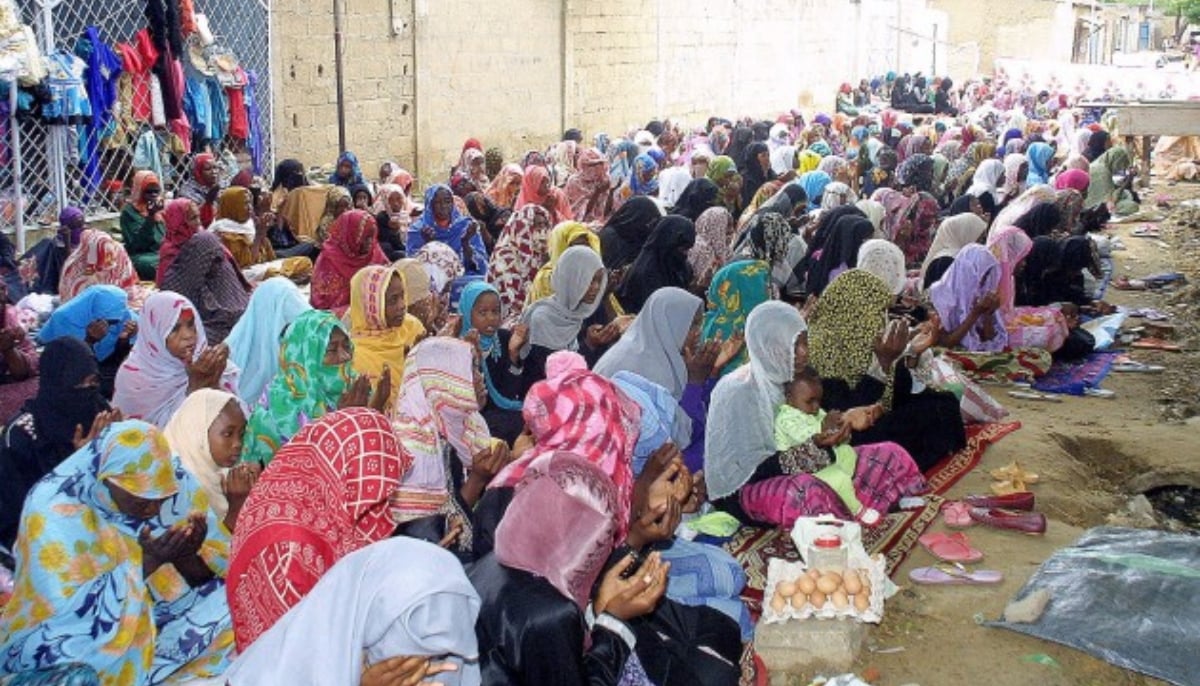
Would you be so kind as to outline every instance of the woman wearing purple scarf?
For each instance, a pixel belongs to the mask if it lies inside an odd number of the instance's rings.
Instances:
[[[28,287],[29,292],[55,294],[59,293],[59,282],[63,266],[67,258],[79,244],[81,234],[85,227],[85,213],[80,208],[69,206],[63,209],[59,217],[59,229],[55,236],[44,238],[27,251],[20,259],[20,269],[21,279]]]
[[[976,244],[969,244],[958,253],[948,271],[930,289],[931,302],[942,322],[938,343],[948,348],[961,347],[972,352],[996,352],[1004,350],[1008,344],[1008,336],[999,308],[1000,301],[997,292],[1001,277],[1001,268],[998,261],[986,247]]]

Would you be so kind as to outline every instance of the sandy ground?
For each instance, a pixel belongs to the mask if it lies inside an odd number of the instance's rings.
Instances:
[[[1007,631],[978,626],[975,617],[998,618],[1007,602],[1055,550],[1072,544],[1086,528],[1106,523],[1110,514],[1123,510],[1131,496],[1156,486],[1185,483],[1200,488],[1200,453],[1196,447],[1197,421],[1180,421],[1200,411],[1196,387],[1200,362],[1195,325],[1188,323],[1179,336],[1193,351],[1181,353],[1135,352],[1134,359],[1169,366],[1166,374],[1110,374],[1102,385],[1118,394],[1115,399],[1065,397],[1061,404],[1012,399],[1000,388],[995,394],[1024,426],[987,451],[980,466],[952,489],[951,495],[986,492],[991,481],[988,471],[1016,460],[1042,477],[1034,488],[1038,508],[1050,521],[1044,538],[974,526],[966,532],[985,556],[983,566],[1003,571],[1006,579],[997,587],[927,587],[906,582],[909,570],[935,562],[924,550],[916,549],[895,576],[903,590],[888,603],[884,623],[870,632],[867,646],[876,649],[903,648],[903,652],[883,654],[864,649],[855,668],[858,674],[877,669],[876,686],[961,686],[966,685],[1009,686],[1120,686],[1164,683],[1114,666],[1073,649]],[[1116,275],[1143,276],[1172,269],[1184,271],[1194,285],[1200,282],[1200,214],[1188,218],[1197,225],[1167,229],[1163,242],[1129,236],[1135,225],[1113,226],[1109,233],[1121,236],[1129,250],[1115,253]],[[1174,294],[1109,290],[1108,300],[1117,304],[1174,311],[1178,323],[1195,321],[1200,292],[1195,286]],[[1183,199],[1200,197],[1200,185],[1153,187],[1150,200],[1167,199],[1173,206]],[[1058,665],[1047,666],[1025,659],[1038,653],[1050,656]],[[946,530],[939,520],[930,531]]]

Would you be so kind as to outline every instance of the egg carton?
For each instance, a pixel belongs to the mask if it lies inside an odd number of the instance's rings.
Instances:
[[[808,573],[808,566],[802,562],[790,562],[781,558],[769,558],[768,571],[763,600],[763,621],[769,624],[785,622],[789,620],[824,619],[850,619],[861,622],[878,624],[882,621],[885,599],[895,592],[895,587],[887,576],[885,563],[881,555],[872,558],[864,557],[850,560],[849,567],[870,582],[869,602],[865,610],[859,611],[852,602],[839,610],[829,598],[819,610],[809,603],[795,609],[790,602],[777,611],[772,605],[778,585],[785,582],[795,582]]]

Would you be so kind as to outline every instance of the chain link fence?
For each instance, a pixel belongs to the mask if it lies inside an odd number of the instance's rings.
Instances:
[[[91,131],[89,126],[50,125],[37,117],[18,117],[21,144],[14,153],[22,159],[23,222],[28,231],[55,223],[62,206],[73,205],[84,208],[90,217],[112,216],[121,210],[126,185],[134,169],[135,147],[139,138],[150,132],[157,140],[164,187],[169,193],[187,177],[191,157],[171,148],[169,130],[153,128],[149,123],[137,122],[132,131],[119,123],[103,131]],[[244,71],[254,76],[254,93],[258,111],[257,130],[262,138],[262,165],[265,172],[273,165],[270,50],[270,0],[195,0],[195,11],[206,16],[216,43],[231,51]],[[23,21],[33,27],[45,58],[55,51],[74,53],[77,42],[88,27],[96,27],[107,46],[133,42],[135,34],[147,26],[144,0],[16,0]],[[249,166],[245,142],[228,136],[208,144],[211,151],[226,162],[228,176],[236,172],[235,166]],[[188,55],[179,56],[187,70]]]

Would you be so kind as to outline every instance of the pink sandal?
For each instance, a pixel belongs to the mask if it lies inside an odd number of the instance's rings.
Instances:
[[[974,523],[970,516],[970,506],[964,502],[958,501],[944,503],[941,509],[943,520],[947,527],[958,529],[970,527]]]
[[[928,552],[942,561],[954,563],[971,563],[981,561],[984,554],[971,546],[965,534],[961,533],[946,534],[939,532],[932,532],[921,536],[918,540],[921,546]]]

